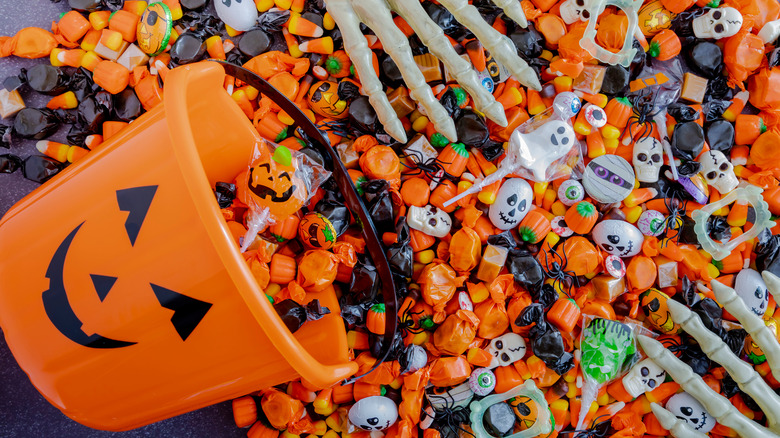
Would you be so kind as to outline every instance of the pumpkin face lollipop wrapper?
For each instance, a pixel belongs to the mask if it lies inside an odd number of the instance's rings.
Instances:
[[[290,150],[283,146],[279,146],[271,157],[262,156],[254,161],[246,176],[246,187],[242,201],[250,206],[255,205],[260,208],[269,208],[272,217],[286,217],[298,211],[308,197],[308,191],[305,183],[297,174],[297,170],[294,166]]]

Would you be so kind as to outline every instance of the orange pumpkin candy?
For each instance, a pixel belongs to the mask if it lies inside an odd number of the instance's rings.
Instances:
[[[288,217],[300,209],[308,198],[308,190],[305,182],[298,175],[289,149],[283,146],[277,146],[272,158],[266,149],[261,151],[248,171],[239,176],[239,181],[244,184],[237,184],[239,197],[246,205],[269,208],[273,218],[280,219]]]
[[[339,120],[347,117],[349,104],[351,101],[350,95],[357,95],[359,87],[349,80],[342,80],[339,84],[329,81],[321,81],[316,83],[309,89],[308,96],[308,103],[310,108],[316,113],[322,116]]]
[[[300,222],[298,229],[298,235],[299,239],[307,249],[322,249],[326,250],[332,248],[336,241],[336,231],[332,223],[326,217],[319,213],[311,212],[306,214]]]

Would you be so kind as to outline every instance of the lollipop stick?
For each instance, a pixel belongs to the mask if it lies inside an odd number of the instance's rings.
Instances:
[[[670,143],[668,142],[666,121],[667,111],[662,111],[653,118],[660,132],[661,141],[664,150],[667,155],[674,180],[678,180],[679,178],[676,166],[672,152]]]
[[[262,207],[257,211],[252,211],[249,216],[248,221],[249,228],[243,238],[241,249],[241,253],[244,253],[254,241],[259,232],[269,224],[270,214],[270,209],[266,207]]]
[[[500,167],[493,173],[489,175],[482,180],[474,184],[470,188],[454,197],[443,203],[443,206],[446,207],[473,193],[477,193],[486,187],[501,180],[515,170],[515,166],[508,166],[506,167]]]

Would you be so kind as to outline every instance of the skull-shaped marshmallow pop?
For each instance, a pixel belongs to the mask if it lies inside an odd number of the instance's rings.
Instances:
[[[492,340],[488,349],[489,354],[493,357],[490,365],[486,368],[492,369],[498,366],[507,366],[523,358],[526,352],[526,345],[522,336],[514,333],[507,333]]]
[[[734,8],[730,7],[709,9],[705,14],[697,18],[693,19],[692,24],[694,34],[698,38],[709,38],[718,39],[730,37],[736,34],[740,29],[743,22],[743,18],[740,12]]]
[[[668,410],[678,418],[685,421],[691,427],[697,431],[705,434],[711,431],[715,424],[715,420],[695,398],[686,392],[672,395],[666,403],[666,409]]]
[[[586,0],[567,0],[560,5],[560,15],[564,22],[569,25],[579,21],[587,21],[590,17],[590,13],[586,8]]]
[[[634,365],[627,374],[623,377],[622,382],[626,392],[633,397],[637,397],[643,393],[652,391],[665,381],[666,372],[651,359],[647,358]]]
[[[718,190],[720,194],[724,195],[738,187],[739,182],[734,171],[733,165],[725,155],[721,151],[715,150],[711,150],[701,155],[698,161],[701,165],[701,173],[708,184]]]
[[[656,139],[652,137],[645,137],[635,143],[633,151],[633,165],[636,174],[636,178],[641,182],[652,183],[658,181],[660,169],[663,163],[663,151],[661,143]]]
[[[529,183],[519,177],[505,180],[496,195],[496,201],[489,207],[489,217],[493,225],[502,230],[508,230],[516,227],[532,207],[533,195],[533,191]]]
[[[407,220],[410,228],[417,230],[434,237],[441,238],[449,234],[452,224],[451,219],[447,213],[431,205],[424,207],[410,206],[408,211]]]

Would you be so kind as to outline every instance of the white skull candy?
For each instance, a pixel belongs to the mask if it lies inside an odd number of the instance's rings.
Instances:
[[[686,422],[689,426],[702,433],[707,433],[711,431],[715,424],[715,420],[695,398],[686,392],[684,392],[672,396],[666,403],[666,409],[678,418]]]
[[[522,336],[514,333],[507,333],[492,340],[488,349],[489,354],[493,357],[490,365],[486,368],[492,369],[498,366],[506,366],[524,358],[526,351],[526,345]]]
[[[441,238],[449,234],[452,224],[450,216],[445,212],[431,205],[424,207],[410,206],[408,211],[407,222],[410,228],[420,231],[433,237]]]
[[[371,396],[360,400],[351,407],[348,414],[349,421],[358,428],[367,431],[378,431],[386,429],[396,422],[398,415],[398,409],[395,403],[389,398],[382,396]]]
[[[692,24],[694,33],[697,38],[709,38],[718,39],[730,37],[736,34],[740,29],[743,22],[743,18],[740,12],[734,8],[730,7],[709,9],[706,14],[694,19]]]
[[[652,391],[665,381],[666,372],[651,359],[647,358],[634,365],[622,380],[623,385],[627,393],[633,397],[637,397],[643,393]]]
[[[219,18],[232,28],[239,31],[246,31],[252,28],[256,24],[258,17],[258,10],[253,0],[219,0],[214,2],[214,7]]]
[[[738,187],[739,182],[734,172],[733,164],[729,160],[721,151],[715,150],[711,150],[702,154],[698,161],[701,165],[700,172],[708,184],[718,190],[720,194],[724,195]]]
[[[640,252],[644,237],[639,229],[627,222],[619,220],[602,220],[593,228],[592,233],[593,239],[602,249],[610,254],[620,257],[630,257],[636,255]]]
[[[510,137],[510,148],[516,152],[521,167],[531,172],[534,181],[545,181],[547,168],[557,160],[565,156],[576,144],[576,135],[570,124],[560,120],[550,120],[530,133],[521,133],[516,129]]]
[[[532,207],[533,195],[533,190],[528,182],[520,178],[512,178],[505,181],[500,188],[496,196],[496,201],[489,207],[489,217],[494,226],[502,230],[507,230],[515,228]]]
[[[636,142],[633,151],[633,165],[636,174],[636,178],[641,182],[652,183],[658,181],[660,169],[663,163],[663,151],[661,143],[656,139],[652,137],[645,137]]]
[[[572,24],[578,21],[587,21],[590,17],[590,13],[586,8],[586,0],[567,0],[560,5],[560,15],[566,24]]]
[[[743,269],[737,275],[735,280],[734,289],[736,293],[742,300],[747,308],[762,318],[768,306],[768,293],[767,286],[762,277],[757,271],[750,269]]]

